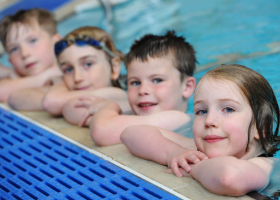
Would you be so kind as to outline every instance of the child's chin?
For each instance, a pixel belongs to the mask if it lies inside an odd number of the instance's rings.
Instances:
[[[209,156],[207,157],[211,159],[212,158],[224,156],[226,156],[222,153],[224,152],[218,151],[209,151],[205,153],[207,154],[205,155]]]

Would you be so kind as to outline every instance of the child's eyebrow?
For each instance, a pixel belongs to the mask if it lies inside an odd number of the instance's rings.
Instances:
[[[241,104],[239,102],[232,99],[219,99],[219,101],[223,102],[230,101],[234,102],[238,104]]]
[[[194,102],[194,105],[198,104],[203,102],[203,100],[199,100],[199,101]]]
[[[67,64],[67,61],[64,62],[60,63],[59,62],[59,66],[63,66],[63,65]]]
[[[97,58],[97,56],[95,55],[87,55],[85,56],[84,56],[80,58],[79,59],[79,60],[83,60],[91,57],[92,58]]]
[[[239,102],[232,99],[218,99],[218,101],[223,102],[231,101],[236,103],[239,104],[241,104]],[[195,100],[194,105],[204,102],[203,100],[198,100],[200,101],[196,101]]]

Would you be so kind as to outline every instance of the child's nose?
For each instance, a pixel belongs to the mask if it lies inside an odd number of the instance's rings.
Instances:
[[[138,91],[139,93],[139,95],[148,95],[149,93],[149,88],[148,84],[144,83],[141,83],[141,84]]]
[[[25,45],[22,45],[20,48],[21,55],[23,59],[24,59],[28,57],[29,57],[30,53],[30,49]]]
[[[84,78],[84,77],[83,73],[79,70],[75,70],[74,75],[74,79],[75,83],[77,83],[81,82]]]
[[[208,111],[207,116],[206,114],[205,124],[205,128],[217,128],[219,124],[218,121],[218,117],[215,113],[211,112]]]

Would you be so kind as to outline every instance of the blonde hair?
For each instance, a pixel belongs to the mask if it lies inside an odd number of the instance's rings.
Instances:
[[[82,38],[85,36],[92,38],[100,42],[104,42],[106,47],[112,52],[118,56],[119,56],[122,61],[124,57],[124,55],[118,50],[117,50],[114,44],[112,37],[105,31],[97,27],[93,27],[87,26],[85,27],[83,27],[76,29],[68,34],[62,39],[67,40],[73,40],[77,38]],[[106,55],[109,55],[106,53],[105,51]]]
[[[34,22],[34,21],[38,23],[38,25],[52,36],[57,33],[56,25],[57,25],[53,15],[50,11],[43,9],[37,8],[33,8],[35,9],[24,10],[20,10],[13,15],[10,15],[3,18],[0,22],[0,38],[3,45],[6,49],[6,42],[7,36],[9,32],[14,24],[20,24],[32,26]]]

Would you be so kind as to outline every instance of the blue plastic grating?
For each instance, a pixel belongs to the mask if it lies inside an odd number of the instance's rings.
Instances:
[[[14,199],[18,200],[23,199],[66,199],[70,200],[83,199],[87,200],[92,199],[127,199],[131,200],[160,199],[178,199],[178,198],[137,177],[126,171],[104,160],[41,128],[19,117],[4,109],[0,108],[0,199],[5,199],[9,200]]]

